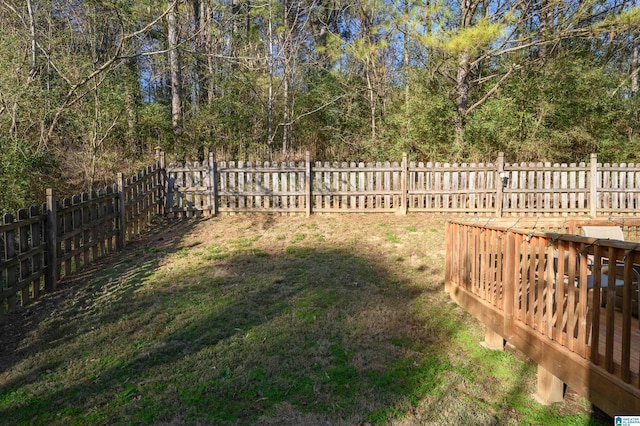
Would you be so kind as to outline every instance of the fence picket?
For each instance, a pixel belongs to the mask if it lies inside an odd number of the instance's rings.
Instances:
[[[12,263],[8,263],[8,267],[5,270],[5,279],[6,281],[3,286],[3,292],[9,297],[6,297],[7,303],[7,310],[11,311],[15,309],[16,305],[15,289],[17,285],[17,279],[16,266]],[[3,234],[5,259],[8,261],[13,261],[16,257],[16,249],[15,230],[10,228]],[[4,225],[9,225],[13,224],[14,220],[13,216],[10,214],[5,214],[4,219]]]

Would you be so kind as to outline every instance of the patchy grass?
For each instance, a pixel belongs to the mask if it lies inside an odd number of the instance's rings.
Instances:
[[[311,217],[233,216],[164,227],[166,234],[157,233],[129,247],[123,255],[108,259],[88,273],[63,283],[60,291],[44,298],[39,304],[12,316],[2,328],[0,355],[0,424],[350,424],[598,424],[591,416],[587,402],[571,394],[563,404],[544,408],[531,398],[535,384],[535,367],[515,351],[493,352],[478,346],[483,336],[482,326],[450,301],[443,291],[444,246],[444,220],[415,215],[409,217],[348,215]]]

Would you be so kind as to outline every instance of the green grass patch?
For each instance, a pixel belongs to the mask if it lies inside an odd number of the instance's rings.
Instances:
[[[289,246],[285,249],[285,253],[292,256],[299,258],[306,258],[312,255],[315,251],[316,250],[312,247],[290,246]]]
[[[219,245],[211,245],[206,248],[206,254],[202,257],[206,260],[223,260],[229,258],[231,254],[224,246]]]
[[[291,243],[294,244],[302,241],[305,240],[305,239],[307,235],[303,233],[295,233],[291,239]]]
[[[260,239],[260,235],[254,235],[256,236],[244,237],[246,236],[241,236],[236,239],[236,240],[231,242],[230,245],[237,250],[246,249],[252,247],[253,244]]]
[[[399,244],[401,241],[399,237],[392,231],[387,231],[385,235],[385,241],[390,242],[395,244]]]

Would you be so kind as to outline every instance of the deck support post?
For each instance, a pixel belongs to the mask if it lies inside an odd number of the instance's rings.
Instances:
[[[537,388],[536,399],[541,403],[547,405],[563,401],[564,397],[564,383],[558,377],[554,376],[551,372],[540,365],[537,366]]]
[[[493,350],[503,351],[505,347],[505,339],[499,334],[494,331],[488,327],[485,327],[485,337],[484,341],[479,344],[484,347],[488,349]]]

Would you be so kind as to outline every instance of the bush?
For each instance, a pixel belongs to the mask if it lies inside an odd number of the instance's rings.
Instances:
[[[40,204],[44,202],[45,192],[46,187],[50,187],[55,181],[53,172],[57,163],[51,153],[33,151],[29,145],[22,141],[13,141],[6,137],[0,137],[0,183],[0,214],[9,213],[15,213],[18,209],[27,207],[34,204]]]

